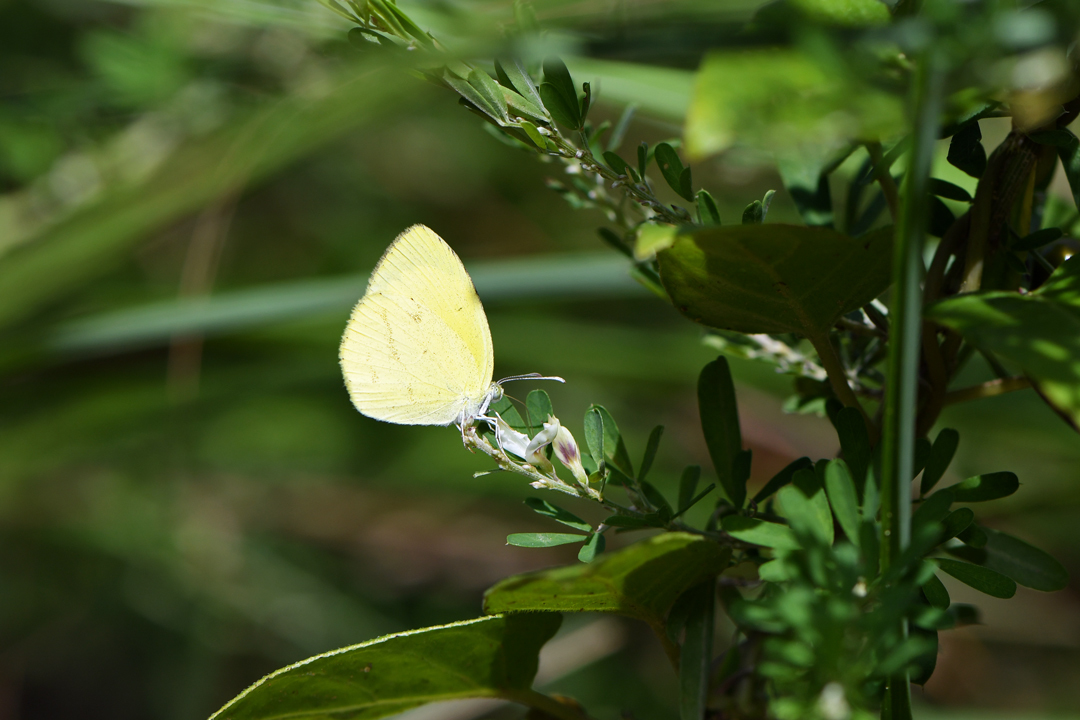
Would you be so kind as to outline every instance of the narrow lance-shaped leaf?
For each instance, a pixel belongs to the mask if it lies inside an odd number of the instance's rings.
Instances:
[[[535,512],[550,518],[560,523],[589,533],[593,530],[591,525],[575,515],[543,499],[534,497],[530,497],[525,499],[525,504]]]
[[[695,495],[701,472],[701,468],[695,465],[693,466],[688,466],[684,471],[680,479],[678,506],[680,510],[688,506]]]
[[[726,358],[720,357],[705,366],[699,376],[698,389],[698,401],[701,424],[707,447],[722,488],[734,507],[739,508],[743,506],[746,494],[745,481],[738,483],[734,465],[736,456],[742,449],[742,443],[734,385]]]
[[[639,471],[638,476],[638,480],[644,480],[648,472],[651,468],[655,459],[664,430],[664,426],[658,424],[651,432],[647,442],[645,451]]]
[[[947,609],[951,603],[951,599],[947,590],[939,578],[934,574],[929,581],[923,584],[922,589],[924,595],[931,606],[941,609]]]
[[[571,544],[585,541],[588,536],[579,534],[565,533],[515,533],[507,536],[507,544],[518,547],[535,548],[551,547],[560,545]]]
[[[800,545],[791,530],[787,525],[739,515],[727,515],[721,521],[721,527],[726,533],[739,540],[761,546],[779,549],[798,549]]]
[[[857,497],[854,483],[847,465],[842,459],[829,461],[825,471],[825,489],[834,514],[849,541],[858,546],[860,542],[859,532],[860,520]]]
[[[753,498],[752,502],[755,506],[775,493],[782,487],[790,483],[796,472],[804,468],[812,467],[812,463],[808,457],[802,457],[792,462],[779,472],[765,484]]]
[[[718,226],[722,224],[719,211],[714,198],[706,190],[702,189],[697,192],[696,199],[699,221],[703,226]]]
[[[859,497],[862,497],[868,469],[872,453],[867,427],[861,413],[856,408],[844,407],[836,414],[834,421],[843,454],[856,488]]]
[[[685,626],[685,639],[682,645],[679,660],[680,720],[702,720],[705,716],[707,696],[712,667],[712,642],[714,631],[715,598],[716,582],[713,577],[687,592],[689,596]]]
[[[934,561],[945,572],[964,583],[990,596],[1006,599],[1012,597],[1016,591],[1016,582],[1002,574],[981,566],[959,561],[942,558],[938,558]]]
[[[976,502],[993,500],[1009,496],[1019,488],[1019,482],[1017,477],[1014,473],[1006,471],[985,474],[969,478],[948,488],[956,502]]]
[[[920,495],[924,495],[932,489],[944,474],[953,458],[959,442],[959,433],[955,430],[946,428],[939,432],[932,446],[930,456],[923,471],[920,487]]]
[[[834,538],[833,517],[824,491],[813,470],[805,469],[797,472],[791,485],[781,489],[777,495],[785,516],[794,530],[813,536],[828,545],[832,545]]]
[[[396,714],[427,703],[451,699],[493,697],[531,704],[535,694],[530,689],[537,670],[539,649],[555,634],[562,618],[551,612],[488,617],[392,635],[319,655],[274,672],[255,683],[211,717],[223,720],[262,720],[285,717],[301,719],[308,718],[349,717],[370,720]]]
[[[960,547],[949,549],[950,553],[969,561],[1006,575],[1020,584],[1041,591],[1050,592],[1062,589],[1068,584],[1068,573],[1060,563],[1046,552],[1006,533],[986,528],[980,528],[986,539],[982,548]]]
[[[515,58],[504,62],[495,59],[495,67],[497,75],[504,86],[514,90],[536,105],[542,107],[543,103],[541,99],[536,85],[520,61]]]

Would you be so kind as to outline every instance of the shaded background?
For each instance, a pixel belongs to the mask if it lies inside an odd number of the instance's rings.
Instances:
[[[398,231],[420,221],[450,241],[472,270],[492,324],[497,376],[534,371],[563,375],[567,385],[547,387],[559,415],[575,432],[590,402],[610,408],[637,458],[653,424],[668,426],[654,478],[669,493],[686,463],[708,464],[693,397],[697,372],[713,355],[696,328],[627,277],[628,268],[594,233],[606,220],[596,211],[573,211],[544,181],[562,170],[498,142],[453,97],[350,47],[343,24],[313,0],[150,0],[123,3],[88,0],[0,0],[0,718],[201,718],[269,670],[320,652],[395,631],[474,617],[484,588],[510,573],[572,561],[574,552],[505,547],[506,533],[551,529],[520,502],[534,492],[513,475],[471,476],[488,464],[463,450],[455,430],[381,425],[353,411],[335,361],[340,332],[373,264]],[[1080,600],[1076,583],[1051,596],[1022,588],[1014,600],[998,601],[950,584],[953,599],[980,605],[987,625],[944,633],[938,671],[924,693],[925,717],[1046,717],[1080,708]],[[565,3],[542,6],[552,49],[580,54],[574,73],[600,80],[599,118],[617,118],[628,97],[645,99],[627,144],[675,138],[701,52],[747,17],[758,2],[726,3],[722,13],[693,4]],[[942,422],[962,432],[956,477],[1009,468],[1021,476],[1021,492],[981,510],[984,520],[1049,550],[1077,575],[1080,564],[1080,442],[1034,395],[1020,393],[951,409]],[[597,718],[672,716],[675,678],[644,629],[627,622],[590,639],[550,687],[579,697]],[[745,442],[754,449],[756,484],[799,455],[830,456],[838,445],[825,419],[781,412],[792,381],[761,365],[735,360]],[[733,151],[694,168],[695,177],[720,200],[723,220],[736,223],[744,205],[781,184],[770,168]],[[447,43],[479,42],[489,57],[508,3],[402,4]],[[790,199],[780,191],[768,219],[797,221]],[[973,365],[965,382],[990,376]],[[592,505],[571,509],[595,520]]]

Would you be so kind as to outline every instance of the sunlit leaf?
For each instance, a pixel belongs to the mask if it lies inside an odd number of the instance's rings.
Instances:
[[[827,229],[778,224],[713,227],[678,235],[671,247],[658,254],[661,278],[676,307],[691,319],[708,326],[748,333],[797,333],[814,337],[825,332],[844,314],[862,306],[882,292],[890,282],[892,228],[884,228],[857,239]]]
[[[393,715],[429,702],[456,698],[499,697],[521,701],[528,693],[537,669],[539,649],[554,635],[560,624],[560,616],[551,612],[488,617],[392,635],[316,656],[272,673],[251,686],[211,717],[223,720],[267,720],[280,717],[307,718],[347,717],[368,720]]]
[[[1010,292],[995,291],[964,294],[932,304],[926,311],[928,317],[963,334],[966,339],[981,348],[1018,363],[1033,380],[1043,397],[1076,427],[1080,427],[1080,298],[1080,256],[1074,256],[1063,263],[1038,290],[1024,295]]]
[[[730,551],[707,539],[684,533],[666,533],[644,540],[619,551],[606,554],[592,564],[570,566],[519,575],[502,581],[487,591],[484,602],[485,612],[550,611],[579,612],[609,612],[643,620],[658,627],[676,599],[689,588],[718,573],[726,567]]]

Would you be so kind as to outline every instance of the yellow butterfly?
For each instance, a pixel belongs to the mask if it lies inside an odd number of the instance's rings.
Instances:
[[[493,347],[486,316],[472,282],[456,253],[435,233],[423,225],[413,225],[398,236],[375,267],[365,293],[351,314],[340,348],[340,363],[352,402],[362,414],[386,422],[415,425],[459,425],[463,430],[485,415],[490,404],[502,398],[502,383],[518,379],[563,379],[532,374],[516,376],[493,382]]]

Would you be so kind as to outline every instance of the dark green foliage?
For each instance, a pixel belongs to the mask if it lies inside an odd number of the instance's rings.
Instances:
[[[952,136],[947,158],[951,164],[973,177],[980,178],[987,167],[987,156],[981,142],[982,134],[977,121],[972,121],[964,126]]]
[[[739,477],[736,473],[736,457],[743,449],[734,387],[726,358],[721,357],[707,365],[702,371],[698,383],[698,403],[702,429],[709,452],[722,489],[727,497],[736,508],[742,507],[746,496],[745,477]]]

